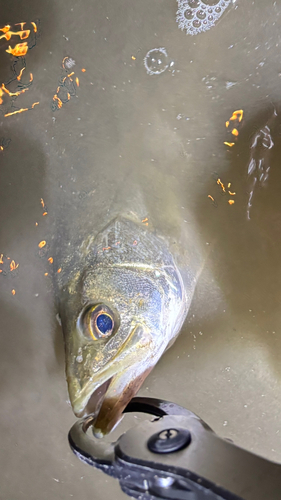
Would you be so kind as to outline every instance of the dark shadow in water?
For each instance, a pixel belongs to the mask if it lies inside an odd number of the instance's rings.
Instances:
[[[22,311],[10,302],[0,300],[1,329],[0,342],[0,390],[2,395],[12,391],[15,398],[23,389],[23,384],[28,384],[32,374],[32,369],[34,356],[34,352],[32,343],[32,339],[30,335],[31,329],[31,323],[27,317],[23,315]]]
[[[31,315],[35,304],[34,300],[40,300],[49,291],[52,295],[51,303],[55,301],[55,293],[52,282],[52,271],[54,267],[48,263],[48,255],[53,255],[51,242],[54,229],[52,223],[57,214],[50,207],[46,206],[47,191],[45,178],[47,165],[47,160],[38,142],[32,140],[28,131],[24,132],[20,127],[13,124],[13,128],[6,126],[2,131],[3,135],[11,139],[9,147],[0,153],[1,176],[0,191],[0,211],[1,215],[0,236],[0,253],[4,254],[3,258],[6,265],[6,275],[1,274],[2,288],[7,294],[12,305],[15,298],[10,295],[12,288],[16,290],[17,298],[21,300],[18,291],[26,289],[25,306],[29,308]],[[54,306],[53,315],[53,331],[41,331],[42,324],[38,335],[53,335],[55,356],[57,368],[53,366],[48,368],[51,372],[64,366],[63,338],[61,328],[55,320],[56,311]],[[38,282],[38,286],[32,292],[39,292],[38,299],[31,293],[28,272],[33,274],[31,282]],[[12,274],[8,269],[12,258],[20,267]],[[6,327],[5,336],[9,337],[14,328],[11,321],[11,326]],[[43,240],[47,241],[46,246],[40,250],[37,245]],[[16,310],[12,308],[11,316],[17,316]],[[21,335],[28,337],[28,332],[21,332]],[[47,270],[49,275],[44,280],[44,274]],[[42,216],[47,208],[48,216]],[[41,205],[41,197],[44,201],[45,207]],[[7,257],[11,258],[7,262]]]
[[[13,124],[4,123],[2,130],[3,135],[11,139],[9,146],[0,153],[1,182],[0,187],[0,211],[1,215],[0,234],[0,254],[4,253],[1,269],[5,268],[5,272],[1,273],[1,287],[2,297],[5,297],[5,304],[1,304],[0,324],[1,336],[1,368],[8,365],[10,375],[1,376],[1,382],[6,379],[21,374],[22,381],[29,377],[28,365],[32,366],[33,360],[32,346],[39,343],[42,336],[51,336],[50,325],[45,323],[45,318],[41,319],[39,314],[38,332],[34,326],[35,322],[34,315],[39,310],[52,310],[53,299],[48,294],[48,289],[53,296],[51,281],[49,277],[43,277],[46,270],[50,272],[50,265],[47,260],[48,254],[38,248],[38,244],[43,240],[47,241],[46,249],[51,238],[50,215],[42,216],[46,207],[41,206],[41,198],[45,200],[46,190],[46,175],[47,160],[39,142],[32,138],[28,130],[24,131],[22,124],[27,122],[21,118],[16,125],[13,117]],[[20,266],[14,271],[10,271],[10,264],[13,259]],[[30,323],[25,315],[25,311],[29,311]],[[16,296],[11,295],[12,289],[16,290]]]
[[[281,346],[269,339],[271,331],[278,330],[278,317],[280,309],[281,263],[280,261],[281,235],[281,172],[280,168],[281,148],[281,114],[275,106],[278,115],[271,124],[271,134],[274,145],[270,152],[268,160],[270,167],[268,183],[264,186],[256,185],[253,197],[250,215],[251,219],[247,220],[247,206],[251,189],[251,184],[248,174],[248,166],[250,158],[250,148],[255,134],[271,120],[274,110],[274,106],[269,104],[266,108],[262,109],[253,120],[246,122],[240,132],[237,144],[226,153],[229,157],[229,169],[217,172],[207,185],[204,195],[198,202],[197,213],[204,241],[216,240],[211,257],[214,275],[229,307],[233,316],[242,319],[249,318],[249,310],[253,311],[257,327],[253,333],[270,354],[272,363],[277,375],[281,378],[281,367],[280,362]],[[233,197],[224,194],[216,182],[216,177],[220,177],[225,186],[231,181],[231,190],[237,194]],[[212,331],[217,332],[219,345],[219,324],[214,320]],[[208,194],[212,194],[217,202],[217,207],[212,207]],[[235,199],[235,205],[228,205],[228,199]],[[210,321],[205,330],[210,329]],[[241,331],[236,334],[241,336]]]
[[[29,257],[31,261],[38,251],[37,243],[40,241],[40,237],[46,239],[46,230],[48,222],[47,217],[43,218],[43,209],[40,199],[44,199],[45,191],[45,179],[46,157],[37,141],[30,137],[28,130],[23,131],[23,127],[14,124],[10,127],[8,124],[2,128],[3,135],[11,140],[8,148],[1,152],[0,158],[1,172],[0,195],[0,206],[1,220],[0,231],[1,253],[7,254],[10,250],[10,247],[17,245],[17,250],[21,253],[29,248],[32,253]]]

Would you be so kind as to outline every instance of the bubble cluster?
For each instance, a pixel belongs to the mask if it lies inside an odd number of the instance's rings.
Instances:
[[[194,35],[208,30],[215,25],[229,5],[234,1],[232,0],[178,0],[178,9],[176,19],[179,28],[189,34]]]
[[[156,49],[151,49],[146,55],[144,59],[144,63],[146,70],[149,75],[158,75],[164,72],[169,66],[168,61],[168,57],[167,52],[165,48],[154,48]]]

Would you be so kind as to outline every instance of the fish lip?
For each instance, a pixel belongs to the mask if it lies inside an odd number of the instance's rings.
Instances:
[[[93,407],[91,413],[98,414],[98,410],[106,397],[106,393],[110,385],[118,373],[123,373],[127,371],[129,367],[126,367],[122,370],[118,369],[118,365],[116,362],[116,366],[113,370],[116,358],[126,349],[128,345],[133,339],[138,328],[144,329],[144,325],[137,323],[130,333],[125,343],[120,348],[107,366],[106,366],[92,378],[96,378],[95,383],[91,378],[79,392],[79,396],[70,401],[75,415],[80,418],[89,414],[87,411],[87,407],[91,398],[94,398],[97,391],[108,382],[108,385],[106,391],[100,399],[98,398],[96,410]]]
[[[115,373],[108,373],[112,367],[111,364],[99,374],[97,379],[94,383],[91,379],[88,381],[75,399],[71,401],[71,404],[75,415],[80,418],[87,415],[91,413],[97,413],[98,409],[101,405],[102,401],[105,397],[107,390],[114,377]],[[96,396],[97,396],[97,392],[101,387],[106,385],[108,383],[106,390],[101,397],[97,397],[97,404],[96,408],[93,408],[93,404],[90,403],[90,400]],[[88,406],[89,412],[87,409]]]

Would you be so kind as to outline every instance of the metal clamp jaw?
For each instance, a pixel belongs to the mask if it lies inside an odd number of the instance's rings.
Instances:
[[[160,499],[193,500],[281,500],[281,466],[246,451],[219,437],[197,416],[181,406],[162,400],[146,398],[134,398],[126,408],[125,412],[144,412],[158,417],[152,421],[147,420],[120,436],[116,443],[106,444],[102,441],[88,435],[87,431],[92,423],[92,416],[87,417],[76,422],[69,432],[69,442],[73,451],[79,459],[118,479],[122,490],[127,494],[139,500],[156,500]]]

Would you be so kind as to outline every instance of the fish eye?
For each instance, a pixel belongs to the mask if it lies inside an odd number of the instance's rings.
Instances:
[[[108,336],[112,333],[114,324],[113,319],[108,313],[104,312],[101,312],[96,316],[95,321],[95,326],[97,330],[100,334],[102,336]]]
[[[80,319],[80,328],[85,336],[93,340],[97,340],[110,337],[114,331],[115,323],[114,318],[114,314],[109,307],[103,304],[99,304],[87,308]]]

